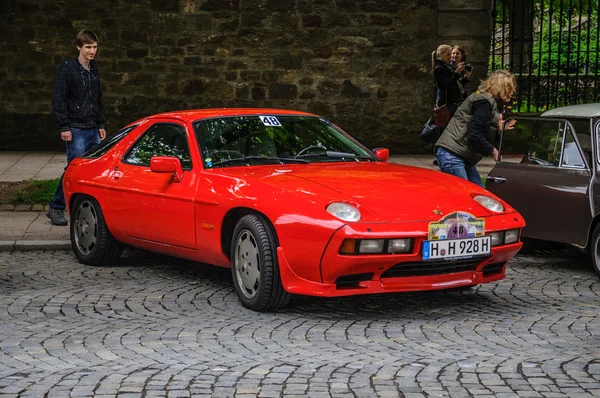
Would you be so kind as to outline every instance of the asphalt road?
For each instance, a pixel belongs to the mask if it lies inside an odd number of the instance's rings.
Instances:
[[[96,268],[79,265],[71,252],[0,252],[0,397],[275,397],[286,396],[319,397],[414,397],[437,396],[468,397],[600,397],[600,279],[594,274],[588,259],[572,252],[541,252],[531,256],[519,256],[510,263],[507,279],[468,290],[368,296],[339,299],[295,298],[288,309],[272,313],[255,313],[240,306],[227,270],[132,250],[125,255],[121,266]]]

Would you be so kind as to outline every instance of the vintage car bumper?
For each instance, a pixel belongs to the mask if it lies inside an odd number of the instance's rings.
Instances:
[[[308,280],[298,276],[294,269],[303,265],[288,263],[282,246],[277,249],[282,283],[287,292],[297,294],[330,297],[391,292],[400,292],[434,290],[462,287],[504,279],[506,263],[523,247],[521,242],[491,247],[491,254],[485,257],[465,258],[449,261],[422,261],[422,246],[427,237],[427,222],[408,223],[354,224],[343,227],[334,234],[323,254],[320,266],[321,281]],[[344,239],[409,238],[415,239],[412,250],[405,254],[385,254],[343,255],[338,252]],[[497,231],[523,228],[525,223],[518,213],[496,216],[486,219],[486,234]]]

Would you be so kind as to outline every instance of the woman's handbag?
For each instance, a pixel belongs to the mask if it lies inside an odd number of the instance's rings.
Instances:
[[[440,128],[434,124],[432,118],[430,118],[425,125],[420,135],[420,139],[423,143],[432,144],[436,143],[440,136]]]
[[[437,105],[437,101],[433,111],[433,121],[436,126],[441,127],[446,127],[448,124],[451,118],[450,110],[446,104],[442,105],[441,107]]]

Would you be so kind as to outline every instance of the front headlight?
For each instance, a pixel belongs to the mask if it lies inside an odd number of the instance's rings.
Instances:
[[[473,199],[487,209],[494,212],[499,213],[504,212],[504,208],[502,204],[498,201],[490,197],[482,195],[478,195],[473,198]]]
[[[344,221],[355,222],[360,221],[361,215],[359,211],[354,207],[350,205],[345,203],[336,202],[331,204],[326,208],[327,212],[336,217]]]

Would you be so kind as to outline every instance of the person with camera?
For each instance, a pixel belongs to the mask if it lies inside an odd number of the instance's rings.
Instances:
[[[442,44],[432,54],[432,67],[435,84],[435,101],[434,108],[441,108],[446,107],[451,118],[462,101],[462,92],[458,82],[463,76],[464,64],[458,65],[454,68],[451,64],[453,46]],[[442,125],[435,123],[431,124],[428,122],[424,128],[433,136],[429,142],[435,143],[437,139],[443,132],[446,124]],[[435,157],[432,164],[438,165],[438,161]]]
[[[438,107],[445,105],[449,108],[450,114],[453,115],[462,99],[462,92],[458,82],[464,77],[462,73],[465,68],[465,63],[459,63],[454,68],[451,64],[453,47],[443,44],[438,47],[436,52],[434,52],[435,58],[432,59],[433,72],[436,85],[436,103]]]
[[[464,86],[470,82],[470,78],[472,74],[473,70],[472,65],[467,62],[467,58],[465,50],[461,47],[457,45],[453,47],[451,54],[451,58],[450,65],[456,70],[460,64],[464,64],[464,69],[462,73],[461,72],[462,77],[458,79],[459,87],[461,91],[462,97],[461,102],[468,97],[468,93]]]
[[[481,177],[476,167],[477,163],[485,156],[493,156],[495,160],[499,161],[499,152],[494,146],[497,136],[503,126],[503,117],[498,105],[499,102],[509,102],[516,90],[516,83],[514,75],[510,72],[505,70],[496,70],[490,74],[486,80],[482,82],[477,91],[470,95],[459,107],[441,136],[435,144],[436,157],[441,171],[468,180],[484,188]],[[514,128],[515,120],[511,120],[504,126],[505,130]]]

